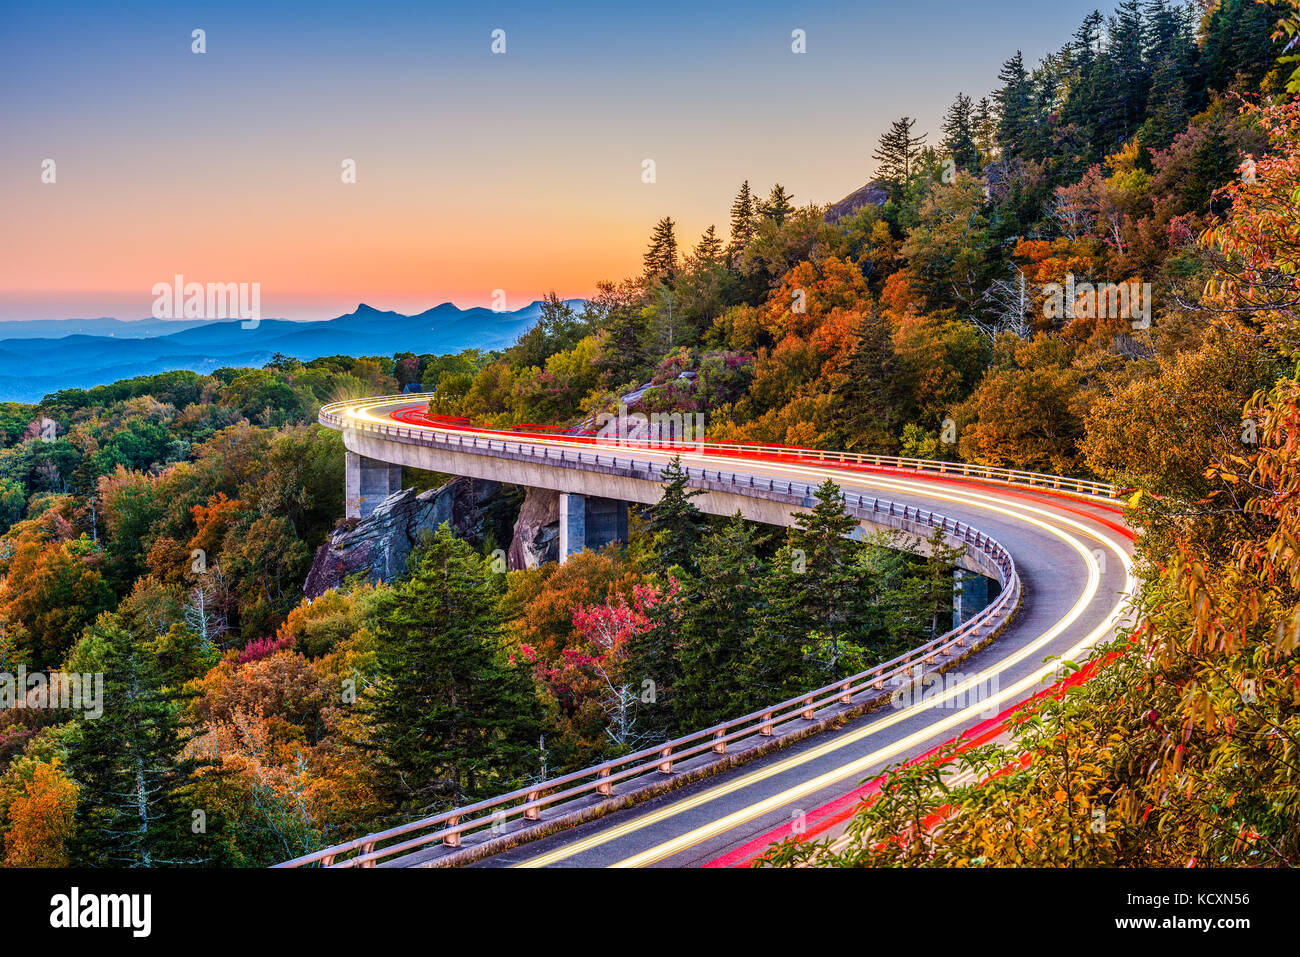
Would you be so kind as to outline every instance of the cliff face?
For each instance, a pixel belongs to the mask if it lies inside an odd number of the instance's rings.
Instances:
[[[552,490],[529,487],[516,522],[508,551],[508,569],[515,570],[532,568],[544,562],[557,560],[559,551],[559,493]]]
[[[365,519],[336,531],[318,551],[304,586],[307,597],[315,597],[341,584],[347,576],[363,571],[374,581],[390,582],[404,572],[409,554],[423,532],[431,532],[444,522],[448,522],[456,535],[479,548],[489,535],[496,535],[497,505],[503,497],[502,483],[457,477],[440,488],[417,494],[413,489],[404,489],[389,496]]]

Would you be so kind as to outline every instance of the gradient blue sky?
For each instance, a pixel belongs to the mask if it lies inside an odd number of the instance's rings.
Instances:
[[[153,284],[181,273],[193,281],[260,282],[263,315],[324,319],[364,302],[414,312],[444,300],[483,305],[499,287],[513,309],[553,287],[564,296],[586,296],[598,280],[632,274],[653,221],[672,214],[688,246],[712,222],[725,232],[728,203],[745,177],[761,193],[780,180],[799,202],[836,201],[871,178],[875,140],[894,117],[909,113],[936,142],[939,118],[959,89],[977,97],[992,90],[1000,63],[1021,48],[1030,63],[1064,43],[1095,0],[931,2],[565,5],[396,3],[344,4],[43,3],[9,7],[0,39],[0,204],[7,222],[0,241],[0,319],[147,315]],[[357,161],[358,183],[343,186],[338,172],[345,157]],[[490,54],[490,31],[506,29],[508,53]],[[207,54],[189,52],[194,28],[207,30]],[[44,158],[57,161],[58,183],[39,182]],[[790,53],[790,33],[806,30],[808,53]],[[640,182],[641,160],[657,163],[658,182]]]

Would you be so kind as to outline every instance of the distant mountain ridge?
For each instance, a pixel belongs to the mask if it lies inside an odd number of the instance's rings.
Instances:
[[[0,401],[32,402],[63,388],[86,388],[126,378],[185,368],[204,374],[224,366],[263,366],[276,352],[304,360],[330,355],[391,355],[396,352],[448,354],[469,348],[500,349],[509,345],[538,320],[542,303],[539,299],[518,310],[497,312],[485,307],[462,309],[447,301],[413,316],[360,304],[350,313],[329,320],[308,322],[264,318],[253,328],[243,328],[241,320],[119,320],[110,318],[0,322]],[[39,326],[44,335],[31,335],[17,327]],[[578,311],[585,307],[585,300],[567,300]]]

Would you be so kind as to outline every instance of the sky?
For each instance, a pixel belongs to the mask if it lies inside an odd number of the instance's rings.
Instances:
[[[725,236],[729,205],[744,178],[761,194],[780,181],[799,203],[837,201],[872,178],[874,144],[893,118],[910,114],[936,144],[940,117],[959,90],[978,98],[992,91],[1000,63],[1020,48],[1029,64],[1062,45],[1097,0],[860,0],[844,3],[356,3],[49,3],[8,5],[0,45],[0,319],[143,318],[151,311],[154,284],[173,281],[258,283],[263,316],[322,320],[364,303],[414,313],[444,301],[488,306],[499,289],[512,310],[555,290],[563,297],[587,297],[599,281],[633,275],[654,221],[670,214],[687,249],[711,223]],[[796,28],[806,33],[806,53],[790,49]],[[505,53],[492,53],[493,30],[504,30]],[[196,28],[205,32],[206,53],[192,52]],[[654,161],[655,182],[641,181],[646,159]],[[355,162],[355,183],[342,182],[347,160]]]

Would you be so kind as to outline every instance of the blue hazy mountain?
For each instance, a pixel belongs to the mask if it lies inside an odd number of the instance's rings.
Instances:
[[[482,307],[462,309],[448,302],[412,316],[360,304],[355,311],[328,321],[306,322],[264,318],[255,328],[244,328],[239,320],[157,320],[122,321],[112,318],[0,322],[0,401],[33,402],[50,393],[64,388],[85,388],[126,378],[185,368],[204,374],[224,366],[263,366],[276,352],[304,360],[336,354],[390,356],[396,352],[444,354],[469,348],[500,349],[509,345],[538,320],[540,300],[518,310],[498,312]],[[581,299],[568,301],[579,312],[585,304]]]

